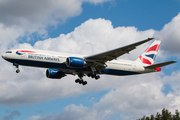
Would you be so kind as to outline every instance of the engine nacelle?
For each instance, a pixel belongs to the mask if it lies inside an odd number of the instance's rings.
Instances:
[[[61,71],[56,69],[47,69],[46,72],[46,76],[47,78],[58,79],[62,79],[60,78],[64,77],[65,74]]]
[[[84,67],[84,66],[86,63],[83,58],[72,57],[69,57],[66,59],[66,63],[67,67],[76,68],[80,68]]]

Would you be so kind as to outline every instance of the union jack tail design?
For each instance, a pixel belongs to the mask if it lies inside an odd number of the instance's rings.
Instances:
[[[139,57],[136,61],[142,62],[144,64],[149,65],[153,65],[154,62],[159,48],[161,41],[157,40],[156,40],[149,46],[150,47],[146,49],[144,53],[140,56]]]

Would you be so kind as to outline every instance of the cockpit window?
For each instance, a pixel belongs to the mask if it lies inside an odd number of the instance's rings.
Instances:
[[[5,53],[12,53],[12,51],[8,51]]]

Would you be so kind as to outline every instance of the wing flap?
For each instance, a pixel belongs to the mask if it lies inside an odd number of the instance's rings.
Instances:
[[[170,61],[162,63],[161,63],[148,66],[147,66],[144,68],[151,69],[157,69],[155,68],[161,67],[174,63],[178,62],[176,61]]]

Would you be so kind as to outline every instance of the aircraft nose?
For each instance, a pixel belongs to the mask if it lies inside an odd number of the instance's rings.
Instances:
[[[5,59],[5,54],[4,55],[3,53],[2,58]]]

